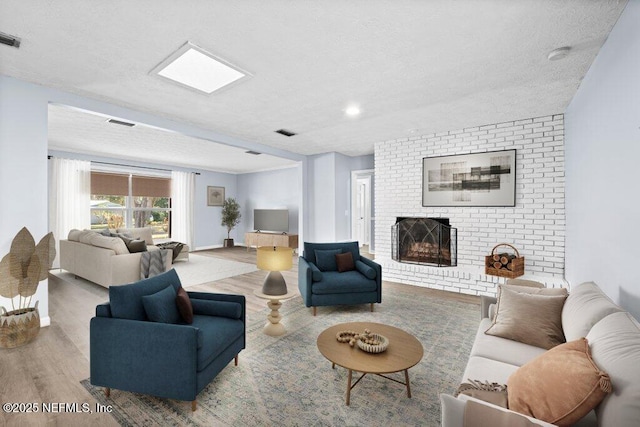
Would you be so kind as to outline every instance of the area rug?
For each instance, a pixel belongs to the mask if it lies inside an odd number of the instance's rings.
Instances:
[[[267,310],[249,315],[247,329],[247,348],[240,353],[239,366],[229,365],[198,396],[198,410],[192,413],[190,403],[113,390],[107,400],[102,389],[91,386],[88,379],[81,383],[103,405],[113,405],[113,417],[123,426],[169,425],[202,426],[438,426],[440,422],[439,393],[454,393],[461,380],[479,320],[478,306],[450,300],[419,297],[408,293],[383,291],[383,302],[371,313],[368,305],[345,307],[320,307],[315,318],[298,297],[283,303],[281,311],[288,334],[275,338],[263,334]],[[410,332],[420,340],[425,351],[421,362],[409,370],[413,398],[407,398],[404,386],[374,375],[368,375],[352,390],[350,407],[345,405],[347,370],[339,367],[331,370],[331,363],[321,355],[316,345],[317,336],[326,328],[339,322],[368,321],[389,324]],[[402,374],[394,374],[399,381],[404,379]]]
[[[234,261],[218,258],[190,253],[188,261],[179,261],[172,265],[178,274],[183,287],[187,287],[208,282],[215,281],[256,271],[258,270],[255,264]]]
[[[173,265],[179,276],[183,287],[187,287],[213,281],[257,271],[257,267],[253,264],[246,263],[190,253],[188,261],[178,261]],[[68,282],[77,283],[88,282],[84,279],[75,277],[75,275],[64,270],[52,270],[51,273]]]

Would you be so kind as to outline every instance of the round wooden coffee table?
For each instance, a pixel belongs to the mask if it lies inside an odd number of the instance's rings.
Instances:
[[[419,363],[423,356],[423,348],[421,343],[412,335],[398,328],[378,323],[364,322],[352,322],[339,324],[328,328],[319,335],[317,341],[318,348],[322,355],[332,362],[332,369],[337,365],[342,366],[348,370],[346,397],[346,405],[350,404],[350,391],[365,375],[369,373],[378,375],[406,386],[407,397],[411,397],[408,369]],[[378,333],[386,337],[390,341],[387,349],[381,353],[368,353],[358,348],[357,344],[352,347],[347,343],[341,343],[337,341],[336,336],[338,332],[349,330],[363,333],[365,329],[369,329],[373,333]],[[405,381],[401,382],[384,374],[404,371]],[[352,371],[362,372],[361,376],[352,384]]]

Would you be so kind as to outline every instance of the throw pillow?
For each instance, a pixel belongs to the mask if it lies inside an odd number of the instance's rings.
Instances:
[[[369,279],[375,279],[376,277],[376,270],[370,266],[359,260],[358,259],[355,263],[355,265],[356,269],[362,274]]]
[[[522,366],[509,377],[507,383],[509,409],[560,426],[568,426],[574,424],[599,404],[612,389],[609,376],[596,366],[590,355],[588,342],[585,338],[560,345],[544,353]]]
[[[551,348],[565,341],[562,329],[561,314],[566,295],[550,295],[532,294],[516,292],[504,286],[500,286],[499,291],[496,314],[490,327],[486,330],[485,334],[496,336],[547,349]]]
[[[164,289],[154,294],[143,296],[142,299],[143,306],[148,319],[155,322],[174,324],[178,323],[181,318],[176,303],[176,292],[173,286],[169,285]]]
[[[336,254],[335,257],[338,271],[341,272],[351,271],[355,269],[355,266],[352,253],[347,251],[346,253]]]
[[[337,265],[335,255],[342,253],[342,249],[334,249],[332,250],[315,250],[316,264],[320,271],[337,271]]]
[[[312,281],[316,282],[321,281],[323,277],[322,273],[314,263],[309,262],[309,266],[312,272]]]
[[[504,285],[499,285],[500,287],[504,287],[510,290],[515,291],[521,293],[533,294],[544,295],[561,295],[568,296],[568,292],[566,288],[555,288],[537,287],[533,287],[525,285],[515,285],[508,284]]]
[[[130,253],[134,253],[143,252],[147,251],[147,245],[145,241],[140,239],[134,239],[127,237],[123,235],[119,235],[120,239],[122,239]]]
[[[182,286],[178,290],[177,295],[175,301],[180,315],[185,323],[190,324],[193,322],[193,308],[189,296]]]
[[[165,288],[169,285],[172,285],[176,291],[181,286],[181,282],[174,268],[165,273],[127,285],[109,286],[109,298],[111,313],[114,318],[121,318],[135,320],[147,320],[142,301],[142,296],[153,294]]]
[[[235,319],[240,319],[242,316],[242,306],[238,303],[234,302],[210,300],[198,299],[195,298],[191,300],[194,314],[214,316],[225,317]]]

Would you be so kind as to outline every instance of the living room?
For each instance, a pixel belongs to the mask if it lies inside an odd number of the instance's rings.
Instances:
[[[461,272],[445,277],[429,268],[408,272],[402,268],[392,269],[390,228],[398,216],[447,216],[459,230],[458,266],[482,269],[482,258],[495,244],[505,241],[515,244],[529,260],[526,271],[553,284],[566,281],[569,286],[594,280],[613,301],[640,318],[640,290],[632,268],[602,268],[604,258],[620,259],[622,266],[634,264],[640,230],[634,223],[640,212],[632,199],[634,159],[639,158],[638,116],[640,34],[635,23],[640,20],[639,2],[601,2],[584,5],[575,2],[562,7],[556,18],[584,8],[593,8],[587,25],[570,20],[577,28],[539,52],[546,67],[561,67],[547,72],[552,77],[539,87],[534,75],[506,82],[496,90],[506,92],[511,102],[497,105],[488,93],[491,88],[478,83],[480,92],[458,95],[452,90],[450,99],[434,100],[437,114],[424,112],[425,119],[410,126],[396,116],[402,126],[369,141],[373,150],[359,156],[345,155],[337,149],[307,155],[290,137],[291,150],[236,136],[235,130],[196,125],[167,112],[155,113],[109,98],[96,86],[117,85],[117,81],[78,83],[72,89],[55,80],[40,80],[14,67],[23,51],[40,42],[28,20],[8,22],[15,14],[30,15],[17,4],[2,6],[1,32],[23,37],[20,49],[2,45],[0,73],[0,194],[12,203],[3,204],[0,224],[2,253],[8,253],[12,237],[25,225],[36,237],[48,233],[48,156],[64,154],[49,147],[49,107],[62,105],[123,119],[290,160],[295,166],[275,171],[233,174],[202,170],[195,195],[203,213],[196,221],[196,249],[218,246],[227,234],[214,213],[220,209],[205,207],[206,186],[224,186],[228,197],[237,197],[247,209],[265,207],[264,188],[287,188],[279,194],[295,194],[295,200],[277,202],[297,213],[296,229],[302,241],[337,241],[351,239],[348,217],[350,188],[346,183],[352,170],[375,169],[375,257],[383,266],[384,280],[477,295],[495,293],[495,282],[460,279]],[[517,149],[518,161],[515,208],[423,208],[421,201],[421,162],[424,157],[502,150]],[[46,281],[38,288],[41,316],[48,319],[49,302]],[[547,61],[549,50],[566,45],[573,46],[568,57],[558,61]],[[239,243],[252,226],[248,218],[232,235]],[[478,113],[472,118],[460,116],[458,110],[469,103]],[[440,128],[431,130],[426,124],[438,115],[446,118]],[[544,107],[560,93],[565,95],[562,107]],[[563,72],[572,67],[581,68],[571,81],[563,80]],[[129,161],[130,165],[167,167],[167,164]],[[349,119],[333,131],[342,132],[358,121]],[[91,160],[122,161],[116,153]],[[48,67],[77,68],[81,63],[55,64]],[[396,109],[406,99],[386,98]],[[497,44],[487,54],[496,54],[504,45]],[[528,115],[520,113],[522,104],[530,106]],[[369,125],[378,119],[373,115],[366,118]],[[463,60],[448,67],[464,67]],[[363,114],[374,108],[363,105]],[[442,64],[441,74],[451,71]],[[403,14],[413,7],[406,3]],[[527,51],[527,43],[516,47]],[[545,10],[553,7],[542,1]],[[462,105],[452,102],[462,97]],[[538,136],[535,128],[544,128]]]

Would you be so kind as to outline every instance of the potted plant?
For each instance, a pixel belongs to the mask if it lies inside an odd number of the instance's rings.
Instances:
[[[234,247],[234,241],[230,237],[230,233],[233,228],[240,223],[241,214],[240,211],[240,206],[237,201],[233,198],[228,198],[223,202],[221,224],[227,228],[228,235],[227,239],[224,239],[224,247]]]
[[[36,293],[38,283],[48,277],[48,271],[51,267],[56,254],[53,233],[49,233],[43,237],[37,245],[28,229],[24,226],[14,238],[11,245],[9,254],[5,255],[0,262],[0,295],[11,300],[12,310],[8,312],[4,307],[0,307],[0,347],[11,348],[28,343],[38,334],[40,327],[40,319],[38,309],[38,301],[31,307],[32,296]],[[19,296],[17,308],[14,297]]]

